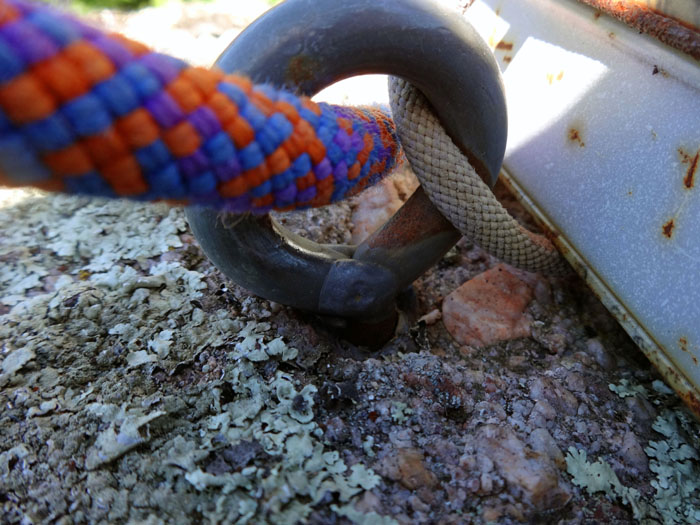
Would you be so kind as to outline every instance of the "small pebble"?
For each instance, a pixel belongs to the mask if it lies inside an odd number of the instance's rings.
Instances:
[[[606,349],[599,339],[595,338],[591,338],[586,341],[586,350],[595,360],[600,367],[607,371],[613,370],[616,366],[615,359]]]
[[[458,343],[478,347],[488,346],[497,342],[529,336],[532,319],[524,310],[534,297],[532,286],[517,276],[504,263],[499,265],[469,280],[445,298],[442,309],[443,321],[448,331]]]
[[[439,309],[435,309],[422,316],[419,320],[419,322],[424,322],[427,326],[433,325],[442,318],[442,314]]]

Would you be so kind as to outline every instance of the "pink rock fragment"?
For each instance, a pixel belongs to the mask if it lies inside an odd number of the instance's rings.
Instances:
[[[387,455],[382,461],[374,465],[375,470],[387,477],[399,482],[410,490],[417,490],[423,487],[430,489],[434,489],[437,485],[438,481],[434,473],[426,466],[425,457],[422,451],[412,447],[398,448],[394,454]]]
[[[442,307],[443,321],[448,331],[457,342],[475,347],[482,347],[502,341],[529,336],[532,318],[524,311],[534,296],[536,281],[532,276],[514,269],[504,264],[499,265],[469,280],[445,298]]]
[[[536,452],[525,445],[510,427],[493,425],[488,424],[479,428],[476,437],[476,451],[479,456],[484,456],[492,461],[495,469],[512,489],[518,488],[522,493],[524,500],[528,501],[539,511],[562,508],[570,500],[571,495],[561,482],[559,470],[547,455]]]

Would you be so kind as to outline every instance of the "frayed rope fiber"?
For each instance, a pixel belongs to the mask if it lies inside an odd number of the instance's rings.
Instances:
[[[400,152],[393,122],[386,112],[373,108],[335,107],[265,85],[253,85],[246,77],[191,66],[178,59],[155,52],[120,35],[104,33],[46,5],[18,0],[0,0],[0,186],[29,186],[52,191],[143,200],[165,200],[183,205],[200,204],[236,213],[295,209],[320,206],[346,198],[390,173]]]

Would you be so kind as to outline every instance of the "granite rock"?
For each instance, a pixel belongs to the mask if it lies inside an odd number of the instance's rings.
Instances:
[[[498,265],[466,282],[445,298],[442,308],[443,321],[448,331],[457,342],[475,347],[483,347],[502,341],[529,336],[532,319],[525,310],[534,297],[534,288],[532,283],[522,278],[523,273],[513,269],[503,263]]]

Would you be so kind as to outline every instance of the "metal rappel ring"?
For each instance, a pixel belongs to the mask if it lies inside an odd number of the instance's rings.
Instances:
[[[310,96],[340,80],[356,75],[381,73],[403,77],[421,90],[433,107],[449,135],[488,185],[494,186],[503,160],[507,133],[505,98],[499,68],[485,42],[465,20],[426,0],[287,0],[260,17],[233,41],[215,63],[226,72],[242,72],[255,82],[268,83]],[[336,247],[317,244],[289,232],[269,216],[244,216],[233,225],[223,225],[216,210],[189,207],[186,218],[205,253],[222,272],[238,284],[263,298],[326,316],[347,320],[351,326],[378,332],[373,339],[386,341],[393,333],[397,295],[434,264],[459,240],[461,234],[441,215],[420,188],[385,225],[357,247]]]

